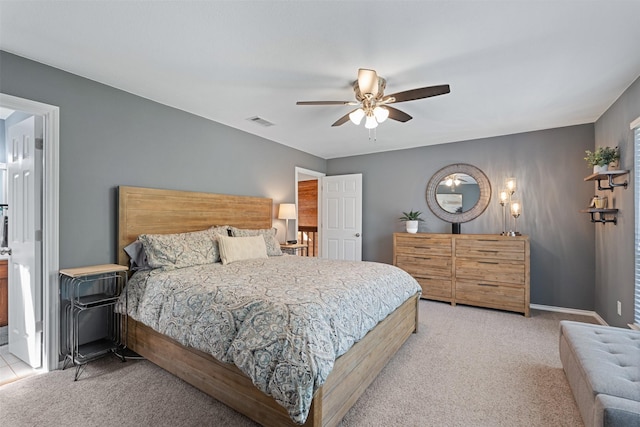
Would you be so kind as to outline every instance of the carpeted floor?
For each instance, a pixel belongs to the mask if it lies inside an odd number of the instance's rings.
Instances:
[[[421,300],[419,329],[400,350],[342,421],[344,426],[582,426],[581,419],[562,369],[558,353],[559,320],[566,319],[596,323],[592,318],[532,310],[531,319],[517,314]],[[78,382],[73,381],[74,370],[57,371],[24,379],[0,387],[0,425],[20,427],[57,425],[76,426],[255,426],[253,422],[147,361],[129,361],[122,363],[114,357],[107,357],[89,364]]]

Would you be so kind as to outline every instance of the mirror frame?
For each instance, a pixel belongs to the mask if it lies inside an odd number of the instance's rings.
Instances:
[[[435,216],[445,221],[452,223],[459,223],[471,221],[481,215],[488,207],[491,196],[491,188],[490,183],[486,175],[478,168],[470,164],[458,163],[445,166],[434,174],[429,181],[426,190],[426,200],[428,206]],[[480,195],[479,199],[473,207],[467,211],[462,213],[451,213],[445,210],[438,204],[436,196],[437,188],[444,178],[454,173],[463,173],[468,175],[475,179],[478,184]]]

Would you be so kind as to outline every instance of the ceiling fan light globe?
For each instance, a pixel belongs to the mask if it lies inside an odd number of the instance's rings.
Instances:
[[[378,106],[376,106],[373,111],[374,116],[378,123],[382,123],[383,122],[388,118],[389,114],[389,110],[386,108]]]
[[[369,129],[373,129],[377,127],[378,125],[378,123],[373,115],[370,115],[366,117],[365,126],[365,128]]]
[[[375,97],[378,93],[378,78],[377,74],[374,70],[364,69],[359,69],[358,76],[358,83],[360,91],[363,95],[369,94]]]
[[[358,108],[349,114],[349,117],[350,121],[356,125],[359,125],[364,117],[365,116],[365,112],[362,108]]]

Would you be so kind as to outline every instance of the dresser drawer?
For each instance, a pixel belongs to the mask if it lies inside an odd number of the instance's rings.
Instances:
[[[468,279],[473,279],[478,281],[497,282],[520,285],[525,285],[525,267],[524,263],[497,261],[471,260],[469,259],[456,259],[455,274],[457,278]]]
[[[443,299],[450,300],[452,296],[452,291],[451,280],[442,279],[436,278],[416,278],[422,289],[422,298]]]
[[[445,237],[422,237],[424,236],[415,237],[415,235],[406,235],[398,234],[396,237],[396,245],[395,249],[397,254],[428,256],[442,256],[451,257],[452,253],[451,246],[451,238]]]
[[[525,242],[521,240],[510,240],[485,238],[487,239],[456,239],[456,257],[492,259],[509,260],[524,261],[525,257]]]
[[[494,283],[465,280],[457,280],[455,294],[457,303],[474,305],[519,312],[526,312],[525,307],[525,291],[524,287],[512,287]]]
[[[396,266],[404,270],[415,277],[431,277],[435,276],[440,277],[450,278],[452,274],[452,259],[449,257],[439,257],[435,256],[431,257],[420,257],[401,255],[396,255]]]

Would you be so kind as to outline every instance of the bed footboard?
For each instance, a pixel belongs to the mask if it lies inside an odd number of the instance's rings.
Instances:
[[[248,377],[233,365],[222,363],[206,353],[186,347],[138,322],[128,318],[127,346],[152,362],[220,401],[264,426],[295,426],[285,409],[274,400],[257,389]],[[336,426],[379,373],[412,333],[417,332],[418,308],[418,296],[414,295],[380,323],[346,353],[337,359],[333,370],[322,388],[317,390],[305,426]]]

